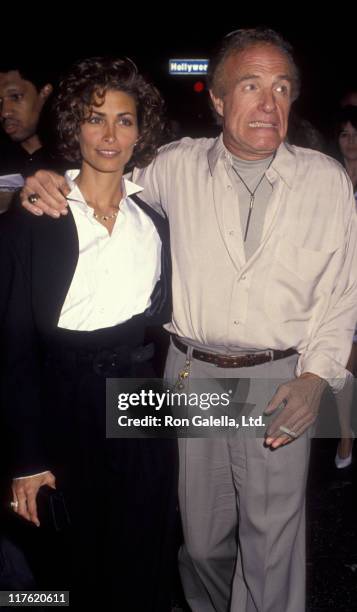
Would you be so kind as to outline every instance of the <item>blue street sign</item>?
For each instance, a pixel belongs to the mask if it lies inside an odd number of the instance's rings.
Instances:
[[[208,59],[169,59],[169,73],[172,75],[181,75],[185,76],[190,75],[204,75],[207,73],[208,65]]]

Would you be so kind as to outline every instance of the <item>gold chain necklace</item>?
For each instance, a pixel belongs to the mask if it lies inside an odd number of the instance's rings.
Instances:
[[[107,215],[98,215],[94,210],[93,215],[93,217],[98,220],[103,221],[107,221],[113,219],[117,217],[119,212],[119,209],[114,212],[114,213]]]
[[[119,211],[119,207],[112,213],[110,214],[100,215],[95,212],[93,204],[91,201],[87,200],[87,203],[93,205],[91,206],[93,209],[93,217],[97,220],[102,221],[106,221],[114,219],[118,216]]]

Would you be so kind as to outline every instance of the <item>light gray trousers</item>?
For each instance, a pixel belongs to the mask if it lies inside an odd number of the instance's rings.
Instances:
[[[223,437],[179,439],[180,462],[179,495],[184,537],[184,543],[179,556],[180,570],[185,596],[193,612],[305,612],[305,495],[310,443],[308,434],[275,451],[265,448],[263,440],[240,430],[233,430]],[[286,359],[248,368],[223,369],[197,360],[191,360],[190,374],[185,380],[185,390],[190,393],[194,391],[195,379],[230,378],[250,378],[249,382],[241,383],[245,390],[245,401],[253,407],[250,415],[255,416],[261,414],[280,383],[292,379],[297,358],[293,356]],[[186,356],[171,344],[167,361],[165,376],[173,381],[185,364]]]

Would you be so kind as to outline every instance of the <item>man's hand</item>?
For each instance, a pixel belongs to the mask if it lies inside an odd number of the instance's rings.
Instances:
[[[323,379],[318,376],[311,373],[304,373],[298,378],[279,386],[275,394],[264,412],[267,415],[273,414],[278,408],[282,408],[277,416],[273,419],[268,428],[266,434],[265,444],[274,449],[293,441],[297,437],[301,435],[316,420],[318,413],[322,394],[328,383]],[[287,432],[291,432],[290,436]]]
[[[20,194],[22,205],[30,212],[37,215],[41,215],[44,213],[55,218],[59,218],[61,214],[66,216],[67,212],[67,201],[64,197],[70,193],[70,189],[63,176],[51,171],[40,170],[32,176],[27,178],[24,186]],[[37,195],[38,199],[35,204],[31,204],[27,198],[31,195]]]
[[[36,526],[40,526],[40,524],[37,513],[36,496],[41,486],[47,485],[55,489],[55,476],[50,471],[34,476],[26,477],[18,479],[12,481],[12,487],[13,501],[19,505],[13,510],[19,515],[29,521],[33,522]]]

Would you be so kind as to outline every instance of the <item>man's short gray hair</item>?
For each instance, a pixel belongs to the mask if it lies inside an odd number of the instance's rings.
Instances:
[[[271,29],[262,27],[251,29],[239,29],[225,36],[222,42],[210,60],[207,79],[209,88],[216,97],[222,98],[225,94],[225,81],[224,68],[227,58],[233,55],[257,44],[268,45],[272,45],[279,49],[287,58],[291,66],[292,78],[292,100],[294,101],[298,97],[300,89],[300,78],[298,69],[293,58],[291,45],[278,33]]]

